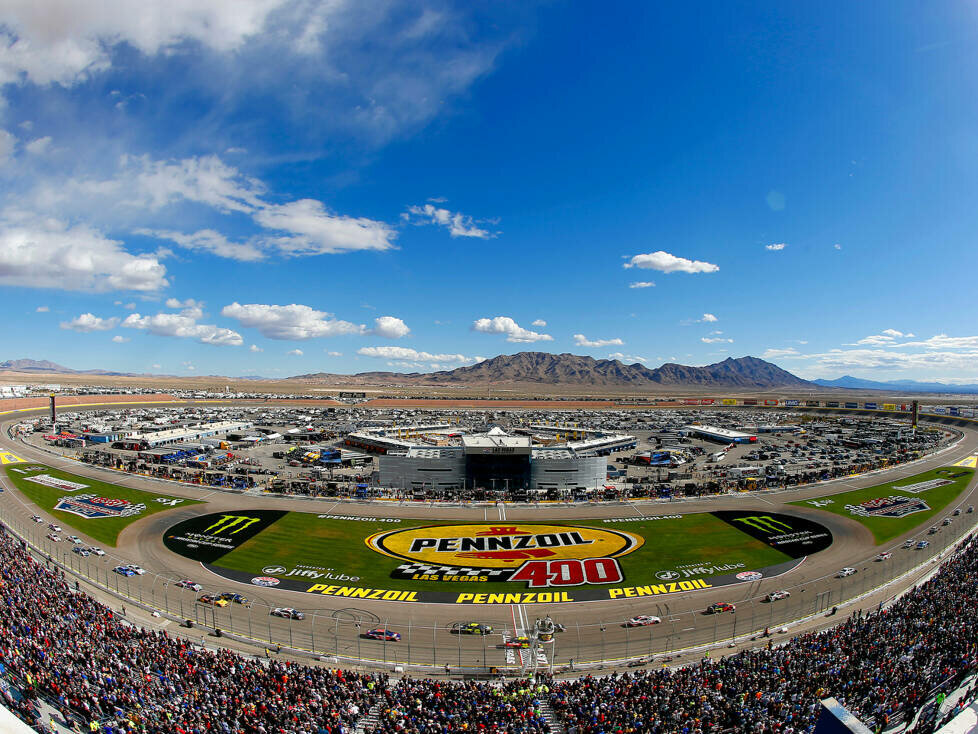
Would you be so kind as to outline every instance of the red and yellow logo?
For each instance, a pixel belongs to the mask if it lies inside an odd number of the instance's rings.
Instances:
[[[514,568],[528,560],[546,560],[610,558],[627,554],[642,546],[644,539],[621,531],[590,527],[543,524],[509,523],[503,522],[493,524],[471,524],[416,527],[378,533],[366,539],[367,546],[380,553],[396,558],[436,565],[448,565],[487,568]]]

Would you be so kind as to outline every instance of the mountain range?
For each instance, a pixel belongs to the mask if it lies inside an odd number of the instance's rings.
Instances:
[[[866,389],[891,391],[939,393],[960,394],[978,394],[978,384],[949,384],[938,382],[928,382],[912,380],[876,381],[846,375],[832,380],[818,379],[811,381],[816,384],[824,387],[854,389]]]

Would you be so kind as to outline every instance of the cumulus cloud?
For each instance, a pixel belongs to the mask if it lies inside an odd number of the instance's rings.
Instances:
[[[259,353],[263,352],[263,349],[259,347],[255,344],[251,344],[249,347],[249,351],[255,353]]]
[[[426,204],[419,206],[410,206],[402,216],[404,220],[422,224],[433,224],[447,229],[452,237],[470,237],[482,239],[487,239],[496,235],[478,226],[471,216],[437,207],[431,204]]]
[[[8,131],[0,128],[0,165],[3,165],[13,153],[15,149],[17,141],[16,137]],[[2,100],[0,100],[0,107],[2,107]]]
[[[788,348],[770,348],[764,351],[761,356],[762,358],[767,359],[793,357],[800,355],[796,349],[790,347]]]
[[[196,323],[202,314],[199,308],[191,307],[180,313],[158,313],[154,315],[142,315],[137,312],[129,315],[121,323],[121,327],[141,330],[159,336],[194,339],[202,343],[220,346],[239,346],[243,344],[243,338],[238,332],[213,325]]]
[[[331,357],[342,357],[344,353],[337,351],[327,351],[326,354]]]
[[[714,314],[708,313],[704,313],[698,321],[708,323],[713,323],[718,321],[718,318]]]
[[[833,246],[835,250],[841,250],[842,248],[841,244],[837,243],[833,245]]]
[[[637,362],[644,363],[649,361],[644,357],[633,355],[628,355],[621,352],[615,352],[608,355],[608,359],[616,359],[629,364]]]
[[[53,218],[35,217],[22,212],[7,211],[0,214],[0,285],[97,292],[129,290],[147,292],[157,291],[169,285],[165,268],[156,255],[129,253],[121,242],[107,238],[96,230],[83,225],[70,226]]]
[[[642,289],[646,288],[655,287],[655,282],[651,281],[637,281],[629,284],[629,289]]]
[[[530,343],[540,341],[552,341],[553,337],[547,334],[538,333],[519,326],[511,317],[497,316],[492,318],[480,318],[473,323],[472,329],[478,332],[492,334],[505,334],[507,342],[522,343]]]
[[[661,250],[650,253],[634,255],[624,264],[625,268],[635,268],[656,270],[665,273],[681,272],[690,273],[710,273],[719,271],[718,265],[703,261],[692,260],[674,255]]]
[[[461,354],[439,353],[431,353],[404,347],[392,346],[374,346],[357,349],[357,354],[366,357],[393,360],[404,364],[398,366],[408,366],[406,363],[414,363],[410,366],[433,366],[449,364],[458,365],[472,363],[477,360]]]
[[[305,199],[280,205],[267,205],[255,212],[253,218],[260,225],[270,230],[276,230],[283,233],[269,238],[268,242],[284,253],[293,256],[331,254],[367,250],[381,251],[393,248],[396,231],[385,223],[367,219],[338,215],[328,212],[322,203],[316,200]]]
[[[133,233],[170,241],[184,249],[193,251],[208,252],[219,257],[246,262],[260,261],[266,257],[266,253],[253,241],[236,242],[230,241],[222,234],[212,229],[205,229],[187,234],[169,230],[158,230],[143,228],[137,228]]]
[[[857,346],[861,345],[876,346],[894,346],[898,345],[897,339],[914,337],[913,333],[905,333],[892,328],[883,330],[880,334],[869,335],[848,346]]]
[[[36,312],[39,313],[46,313],[50,311],[49,307],[45,305],[44,305],[36,307]]]
[[[574,334],[573,336],[576,346],[590,347],[619,346],[624,344],[623,340],[619,338],[603,339],[588,339],[584,334]]]
[[[547,326],[547,322],[542,319],[537,319],[531,322],[531,326],[542,328]]]
[[[100,318],[91,313],[84,313],[66,322],[60,322],[60,328],[85,333],[97,331],[106,331],[114,328],[119,324],[119,319],[115,317],[107,318]]]
[[[132,340],[130,338],[119,335],[113,336],[111,341],[115,343],[126,343]]]
[[[223,316],[237,320],[242,326],[256,329],[267,338],[279,340],[303,340],[322,337],[330,337],[353,334],[362,334],[366,332],[366,326],[332,318],[333,314],[317,310],[302,304],[277,305],[263,304],[240,304],[235,302],[221,309]]]
[[[410,334],[410,329],[402,319],[391,316],[384,316],[375,319],[375,326],[372,330],[373,334],[386,338],[395,339],[401,338]]]
[[[301,356],[305,355],[303,351],[297,348],[298,349],[294,349],[287,352],[287,356]]]
[[[45,136],[33,140],[24,145],[25,152],[35,155],[41,155],[47,152],[52,142],[52,138],[49,136]]]
[[[787,245],[784,243],[777,243],[775,244],[770,244],[765,246],[765,249],[769,251],[781,251],[785,249]]]
[[[720,343],[732,343],[735,341],[731,338],[717,337],[701,337],[701,342],[709,344]]]

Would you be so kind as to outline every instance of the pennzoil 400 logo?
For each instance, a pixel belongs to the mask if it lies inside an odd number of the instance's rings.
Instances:
[[[60,498],[54,509],[75,514],[88,519],[127,517],[139,514],[146,509],[146,505],[142,503],[134,503],[123,499],[99,497],[94,494],[83,494],[76,496],[66,496]]]
[[[365,539],[367,546],[382,554],[405,561],[390,574],[392,578],[427,581],[478,582],[496,581],[525,582],[528,588],[576,586],[588,584],[611,584],[621,582],[624,578],[617,558],[632,552],[643,545],[645,539],[622,531],[591,527],[541,524],[508,524],[499,523],[415,527],[377,533]]]

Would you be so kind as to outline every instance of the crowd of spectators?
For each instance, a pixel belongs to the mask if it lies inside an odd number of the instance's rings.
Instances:
[[[545,709],[551,709],[570,734],[641,732],[796,734],[812,731],[821,697],[834,696],[877,730],[917,710],[938,683],[950,684],[974,671],[978,662],[978,603],[978,544],[967,545],[934,576],[888,608],[869,615],[858,614],[825,631],[798,636],[783,645],[702,661],[691,666],[563,681],[512,681],[504,684],[410,679],[393,683],[383,674],[366,674],[246,657],[228,650],[209,651],[165,632],[142,629],[119,618],[110,608],[68,585],[61,572],[34,560],[13,536],[0,532],[0,658],[3,672],[23,692],[23,701],[8,700],[9,708],[33,723],[31,702],[42,695],[85,730],[120,734],[328,734],[350,731],[370,711],[370,734],[473,731],[524,734],[549,732]]]

